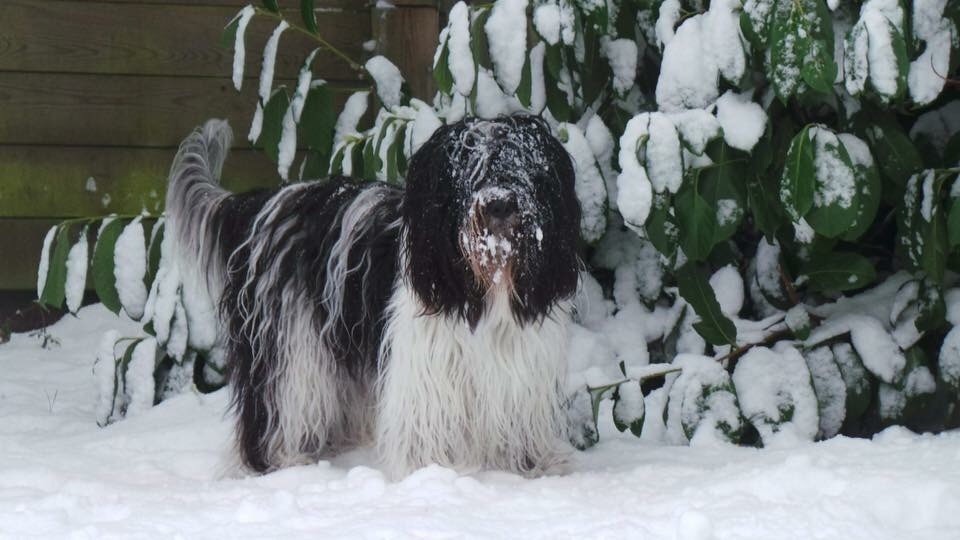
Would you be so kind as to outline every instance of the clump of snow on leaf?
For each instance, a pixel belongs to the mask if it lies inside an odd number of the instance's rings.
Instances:
[[[98,425],[103,426],[111,422],[114,410],[115,390],[115,372],[116,368],[115,353],[115,347],[120,335],[116,330],[109,330],[102,336],[93,368],[93,372],[97,387],[98,396],[95,408],[95,412]]]
[[[717,270],[709,279],[709,284],[714,291],[721,310],[723,314],[729,317],[735,316],[739,313],[743,306],[744,298],[744,284],[738,270],[732,265],[727,265]]]
[[[522,70],[526,59],[527,0],[499,0],[493,4],[491,13],[484,26],[484,30],[488,39],[490,56],[493,63],[496,78],[506,93],[511,94],[515,92],[520,83]]]
[[[155,395],[155,385],[154,372],[156,365],[156,340],[148,336],[135,345],[124,378],[125,382],[124,387],[128,402],[126,413],[128,417],[143,413],[153,407]]]
[[[547,44],[554,45],[558,43],[560,39],[560,20],[561,14],[559,5],[554,4],[544,4],[537,6],[534,10],[533,23],[537,32]]]
[[[470,94],[474,86],[476,70],[471,49],[469,7],[463,2],[458,2],[451,9],[448,15],[448,25],[444,32],[446,32],[446,42],[449,52],[448,63],[456,91],[460,94],[465,96]]]
[[[49,270],[50,254],[52,244],[58,230],[58,226],[54,226],[49,229],[45,235],[41,250],[41,258],[38,266],[37,287],[37,297],[42,297]]]
[[[89,252],[86,227],[84,227],[79,236],[78,240],[69,251],[66,266],[65,298],[67,307],[71,313],[76,313],[82,302],[87,279],[87,273]]]
[[[670,387],[667,408],[667,441],[676,444],[685,444],[688,440],[693,444],[709,444],[719,441],[735,442],[741,429],[741,415],[729,374],[716,359],[705,356],[689,354],[679,354],[671,364],[683,370]]]
[[[144,281],[147,268],[147,258],[143,225],[139,216],[123,229],[116,241],[114,255],[114,270],[117,292],[122,306],[129,316],[137,321],[144,315],[144,306],[147,299],[147,291]]]
[[[579,128],[574,124],[563,123],[558,126],[558,132],[563,145],[572,158],[576,173],[575,190],[581,206],[581,221],[580,228],[582,237],[589,242],[594,242],[602,236],[606,229],[606,208],[605,204],[607,196],[604,183],[597,166],[596,160],[588,142]]]
[[[264,47],[262,68],[260,77],[258,94],[259,98],[256,111],[248,135],[248,140],[254,143],[258,140],[262,129],[263,115],[263,106],[271,99],[276,57],[280,36],[289,26],[286,20],[282,20],[271,35]]]
[[[238,23],[235,36],[232,81],[236,90],[241,90],[245,60],[245,45],[244,38],[247,25],[255,13],[255,8],[251,5],[246,5],[238,15]]]
[[[758,104],[751,101],[749,93],[738,94],[729,89],[716,101],[717,111],[717,118],[722,128],[725,142],[732,147],[740,150],[751,151],[765,131],[767,120],[767,116],[762,107]]]
[[[844,160],[846,150],[834,132],[822,126],[812,126],[808,131],[810,139],[814,144],[814,158],[815,176],[817,180],[816,189],[814,193],[814,204],[818,207],[836,205],[842,208],[850,208],[856,195],[857,186],[855,174],[849,161]]]
[[[628,39],[620,39],[612,40],[606,37],[601,43],[603,55],[608,59],[614,76],[613,83],[614,91],[618,94],[624,94],[633,87],[637,69],[638,49],[635,41]]]
[[[690,108],[705,108],[718,97],[718,83],[721,76],[728,81],[736,82],[742,77],[746,67],[746,58],[740,34],[739,11],[739,2],[734,0],[711,1],[708,12],[685,19],[672,38],[666,41],[656,89],[656,101],[662,111],[670,112]],[[666,17],[670,26],[677,16],[676,10],[679,6],[661,7],[661,17]],[[658,21],[657,32],[661,39],[669,33],[666,29],[668,23]]]
[[[744,416],[750,421],[759,433],[765,446],[776,446],[814,439],[819,429],[818,403],[811,384],[810,374],[803,357],[794,347],[786,346],[774,350],[758,346],[752,348],[739,359],[732,377]]]
[[[879,320],[871,316],[854,314],[842,314],[835,317],[830,317],[814,330],[806,341],[809,344],[817,344],[844,333],[849,333],[854,347],[868,370],[883,381],[889,383],[899,379],[906,364],[905,356],[891,335]]]
[[[400,70],[391,62],[383,56],[378,55],[371,58],[365,63],[365,69],[374,80],[376,88],[377,94],[386,109],[392,109],[401,105],[401,91],[404,80]]]
[[[919,57],[911,62],[908,77],[908,84],[911,97],[915,103],[922,105],[932,102],[940,93],[946,83],[946,75],[950,70],[950,62],[951,46],[956,46],[958,40],[957,29],[952,21],[942,16],[946,0],[913,1],[912,24],[915,39],[924,42],[925,46]]]
[[[365,91],[360,91],[352,94],[348,99],[338,117],[335,126],[335,135],[334,140],[336,144],[341,144],[349,136],[358,136],[357,129],[358,124],[361,118],[366,112],[368,106],[369,96],[369,92]]]

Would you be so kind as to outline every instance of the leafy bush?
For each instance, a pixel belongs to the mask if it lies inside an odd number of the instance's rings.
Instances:
[[[248,138],[276,162],[283,181],[339,174],[400,183],[411,156],[438,126],[470,114],[485,117],[522,112],[544,116],[575,160],[583,217],[581,232],[591,273],[584,276],[570,347],[572,367],[570,409],[574,443],[583,448],[597,441],[596,421],[604,399],[610,399],[617,429],[671,442],[722,440],[747,444],[868,434],[896,422],[919,430],[960,426],[960,290],[956,286],[960,247],[960,95],[957,82],[959,5],[943,2],[767,0],[500,0],[490,4],[453,6],[432,65],[438,91],[431,104],[411,97],[397,67],[378,55],[361,64],[333,49],[318,34],[312,2],[302,1],[301,20],[289,20],[274,1],[243,9],[226,27],[224,42],[235,49],[235,85],[242,83],[244,29],[252,16],[276,19],[279,25],[265,48],[256,113]],[[102,221],[90,268],[104,304],[145,322],[155,354],[154,401],[194,379],[209,388],[222,383],[217,352],[205,350],[191,336],[174,280],[164,280],[159,224],[148,243],[137,218]],[[68,222],[49,234],[38,288],[43,302],[77,308],[69,285],[87,264],[81,239],[90,222]],[[119,359],[108,336],[101,357],[104,393],[112,399],[100,417],[104,423],[145,398],[124,383],[142,341],[132,341]],[[371,80],[371,91],[355,92],[337,115],[328,86],[312,77],[311,64],[318,53],[339,55]],[[312,35],[320,46],[306,57],[296,88],[274,87],[272,63],[285,31]],[[129,232],[143,246],[123,250],[139,261],[126,270],[114,246]],[[116,283],[144,282],[122,294]]]

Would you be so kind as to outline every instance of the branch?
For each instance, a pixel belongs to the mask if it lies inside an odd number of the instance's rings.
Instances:
[[[278,21],[286,21],[289,26],[289,28],[308,36],[325,48],[344,61],[355,71],[361,74],[367,74],[366,70],[363,65],[356,61],[334,46],[317,33],[312,32],[306,28],[290,21],[284,17],[282,13],[275,13],[261,7],[254,7],[256,14],[266,16]]]

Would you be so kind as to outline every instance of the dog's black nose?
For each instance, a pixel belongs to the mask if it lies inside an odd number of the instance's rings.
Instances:
[[[508,221],[516,215],[518,208],[516,201],[510,197],[503,199],[496,199],[488,202],[484,209],[486,217],[491,221]]]

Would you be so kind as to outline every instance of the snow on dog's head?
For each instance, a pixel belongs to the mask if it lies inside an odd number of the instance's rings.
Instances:
[[[406,181],[406,194],[403,213],[406,227],[406,257],[411,284],[428,313],[455,314],[475,323],[484,312],[484,297],[493,292],[507,292],[511,298],[511,309],[518,322],[532,322],[546,315],[558,301],[571,295],[576,288],[579,265],[577,250],[580,210],[575,191],[575,171],[570,157],[539,117],[517,116],[491,120],[469,118],[437,130],[412,159]]]

